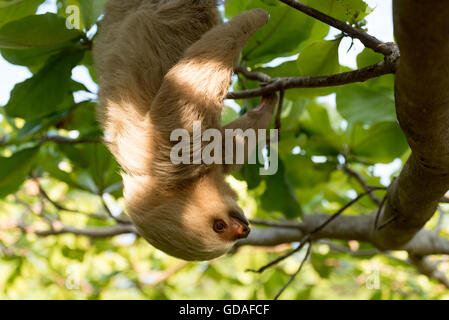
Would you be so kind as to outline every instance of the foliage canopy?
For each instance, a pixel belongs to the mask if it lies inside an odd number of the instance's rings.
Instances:
[[[183,263],[156,250],[132,233],[103,238],[78,236],[71,233],[40,237],[34,230],[61,230],[64,225],[79,229],[114,226],[117,222],[109,216],[119,214],[123,205],[120,168],[101,141],[102,132],[95,119],[95,93],[70,77],[74,68],[87,68],[92,79],[96,81],[91,51],[104,0],[57,0],[57,13],[35,14],[43,0],[0,0],[0,53],[9,63],[27,67],[32,74],[30,78],[16,85],[7,104],[0,111],[0,298],[98,299],[117,298],[157,299],[196,298],[261,299],[272,298],[296,269],[305,252],[301,252],[261,275],[245,272],[246,269],[256,269],[290,247],[286,244],[272,248],[243,247],[236,253],[211,262]],[[228,180],[240,195],[240,204],[252,218],[272,220],[299,219],[304,215],[335,212],[364,190],[358,181],[341,169],[345,165],[358,172],[370,186],[383,186],[373,169],[398,159],[403,162],[411,152],[395,116],[393,75],[386,75],[363,82],[336,87],[290,89],[285,92],[280,143],[278,147],[280,167],[274,176],[260,176],[258,165],[248,165]],[[296,280],[287,290],[283,298],[298,299],[359,298],[374,299],[449,298],[442,286],[417,273],[407,262],[404,251],[383,255],[375,253],[371,245],[354,241],[336,241],[314,244],[310,260]],[[344,34],[329,38],[329,26],[274,0],[229,0],[223,8],[224,19],[230,19],[241,11],[262,7],[272,15],[269,23],[252,37],[242,53],[242,63],[254,71],[261,71],[273,77],[321,76],[349,71],[338,62]],[[365,18],[373,10],[362,0],[308,0],[303,2],[333,17],[365,28]],[[236,100],[239,107],[226,100],[223,121],[229,122],[257,105],[259,98]],[[345,211],[345,215],[365,215],[376,209],[377,205],[366,197]],[[357,67],[362,68],[382,61],[384,56],[366,49],[357,56]],[[68,5],[80,7],[80,29],[67,29]],[[239,74],[233,83],[233,91],[257,88],[258,83]],[[381,286],[373,291],[366,287],[367,279],[378,272]],[[336,106],[320,97],[335,96]],[[358,250],[367,254],[355,256],[349,253]],[[385,191],[376,191],[377,197],[382,198]],[[429,222],[430,227],[436,226],[436,218]],[[449,237],[443,227],[439,234]]]

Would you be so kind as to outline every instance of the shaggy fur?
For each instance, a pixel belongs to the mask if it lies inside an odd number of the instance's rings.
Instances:
[[[268,21],[268,14],[260,9],[251,10],[236,17],[230,22],[218,25],[219,16],[216,7],[216,0],[110,0],[106,6],[105,14],[94,49],[94,57],[99,76],[100,86],[98,115],[104,129],[108,147],[123,168],[124,193],[127,211],[140,234],[153,245],[171,255],[188,260],[202,260],[211,259],[225,253],[237,239],[213,231],[212,225],[216,219],[221,219],[229,225],[231,212],[242,216],[242,211],[236,204],[236,195],[225,181],[225,167],[220,165],[175,165],[170,162],[170,151],[174,144],[170,139],[171,131],[182,127],[192,133],[194,121],[201,121],[203,130],[210,128],[221,129],[222,102],[228,91],[231,75],[243,46],[254,32]],[[268,128],[277,97],[268,97],[263,111],[250,112],[225,127],[231,128]]]

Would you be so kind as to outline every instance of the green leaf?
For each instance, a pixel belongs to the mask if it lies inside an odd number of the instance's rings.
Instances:
[[[357,56],[357,64],[358,68],[362,68],[384,61],[384,56],[370,49],[366,48]],[[394,85],[394,74],[388,74],[378,77],[372,78],[365,82],[365,85],[372,87],[384,87],[389,88],[390,91],[393,91]]]
[[[336,99],[337,105],[337,109],[342,116],[350,123],[354,123],[373,124],[378,122],[391,121],[396,121],[394,94],[391,88],[379,87],[369,87],[363,84],[353,84],[340,87],[337,91],[337,95]]]
[[[221,120],[222,125],[224,125],[228,124],[239,117],[239,114],[232,108],[228,106],[225,106],[223,110],[222,117],[222,122]]]
[[[66,51],[52,58],[44,67],[44,68],[32,77],[16,85],[12,91],[10,99],[5,108],[7,115],[13,117],[18,117],[26,119],[35,119],[51,113],[61,109],[60,105],[68,94],[70,90],[71,78],[71,71],[82,58],[84,52],[79,50]]]
[[[70,83],[70,91],[72,92],[83,91],[90,92],[84,84],[76,81],[72,79]]]
[[[35,161],[37,153],[40,148],[30,148],[17,152],[10,157],[6,158],[4,157],[0,157],[0,197],[4,197],[9,194],[17,191],[29,173]]]
[[[285,99],[281,115],[282,125],[282,130],[292,130],[298,127],[300,117],[303,113],[307,107],[308,101],[300,98],[293,101]]]
[[[42,66],[51,56],[57,54],[63,49],[74,45],[70,41],[62,44],[50,47],[29,49],[24,50],[22,49],[1,49],[1,53],[4,59],[11,63],[11,64],[27,66],[28,67],[38,66]]]
[[[338,49],[340,40],[327,41],[324,40],[314,41],[307,45],[301,52],[297,60],[298,61],[288,61],[283,63],[276,67],[257,68],[255,71],[260,71],[265,73],[272,77],[288,77],[311,76],[316,76],[334,74],[340,72],[340,68],[338,54]],[[298,88],[287,90],[285,94],[288,99],[294,100],[307,97],[324,96],[335,92],[336,88],[331,87],[329,88]]]
[[[336,74],[340,72],[340,68],[338,54],[338,50],[341,39],[329,41],[323,40],[315,41],[306,46],[301,52],[297,60],[297,66],[300,76],[318,76]],[[305,88],[295,89],[297,95],[304,97],[308,97],[325,96],[335,92],[336,88],[334,87],[322,88]]]
[[[267,5],[276,6],[279,2],[276,0],[260,0],[263,2],[267,4]]]
[[[96,105],[94,102],[87,101],[77,104],[71,111],[67,118],[58,126],[67,130],[77,130],[81,132],[90,133],[95,132],[100,130],[98,123],[96,119],[96,113],[95,109]]]
[[[266,177],[266,189],[261,198],[262,207],[268,211],[277,211],[283,213],[286,217],[291,218],[297,217],[302,215],[302,210],[294,190],[285,171],[284,165],[281,159],[279,159],[278,170],[276,174]]]
[[[251,0],[249,1],[230,0],[225,2],[225,18],[230,19],[235,16],[244,11],[249,9]]]
[[[339,120],[339,116],[334,113],[332,108],[326,106],[312,101],[308,106],[306,111],[301,115],[299,123],[303,139],[301,139],[300,147],[311,155],[315,155],[336,156],[344,150],[345,140],[344,135],[335,130],[331,125]]]
[[[242,174],[244,178],[247,183],[247,186],[249,190],[256,188],[261,183],[262,179],[259,172],[261,167],[259,164],[245,164],[242,169]]]
[[[63,246],[61,252],[64,257],[82,262],[86,253],[86,251],[82,249],[73,249],[67,246]]]
[[[297,61],[299,72],[301,76],[316,76],[329,75],[338,73],[340,69],[338,55],[338,48],[340,43],[340,39],[331,41],[323,40],[315,41],[302,50]]]
[[[325,255],[317,254],[312,251],[310,260],[311,264],[316,272],[318,273],[321,278],[327,279],[332,274],[333,268],[334,267],[327,266],[325,262],[329,258]]]
[[[68,173],[59,169],[57,161],[50,155],[45,155],[48,157],[40,163],[45,171],[52,177],[66,183],[70,186],[81,190],[85,190],[91,192],[96,193],[96,190],[91,190],[90,188],[86,187],[80,183],[78,172],[74,172]]]
[[[94,66],[94,64],[92,52],[91,50],[87,51],[86,52],[81,63],[83,65],[88,69],[90,76],[94,82],[98,83],[98,77],[96,69]]]
[[[357,66],[359,69],[362,68],[384,61],[384,56],[381,54],[374,52],[372,49],[366,48],[357,56]]]
[[[25,122],[25,124],[18,133],[18,139],[23,140],[35,134],[47,129],[51,126],[56,124],[68,115],[69,110],[64,110],[64,111],[56,113],[43,117],[31,120]]]
[[[287,61],[275,67],[256,68],[254,71],[259,71],[267,74],[271,77],[297,77],[301,76],[297,66],[297,61]],[[332,88],[298,88],[290,89],[285,91],[285,98],[295,101],[306,98],[330,94],[337,89],[330,87]]]
[[[364,1],[360,0],[316,0],[312,1],[309,1],[309,5],[314,8],[339,20],[351,22],[356,22],[361,20],[369,14],[372,10]]]
[[[121,177],[119,174],[119,167],[107,148],[103,144],[95,143],[88,143],[90,144],[75,145],[77,146],[62,144],[59,147],[68,157],[75,166],[73,174],[76,175],[77,184],[83,186],[92,192],[97,193],[104,191],[107,188],[121,181]]]
[[[89,156],[89,161],[90,165],[88,170],[90,174],[93,178],[99,190],[103,190],[109,186],[121,181],[121,177],[119,174],[119,167],[117,163],[107,148],[102,144],[88,144],[84,146]]]
[[[314,163],[309,157],[297,154],[299,155],[291,155],[284,157],[286,169],[286,173],[290,180],[294,188],[302,188],[304,189],[311,188],[321,183],[327,182],[330,178],[330,174],[335,170],[335,165],[330,164],[326,163]]]
[[[16,263],[15,268],[14,266],[13,270],[6,279],[6,283],[7,287],[13,285],[16,280],[16,279],[20,277],[22,273],[22,270],[26,260],[22,257],[19,257],[15,259]]]
[[[301,126],[304,132],[309,133],[307,134],[328,135],[333,134],[333,130],[331,125],[329,116],[328,111],[324,106],[315,102],[311,102],[307,107],[307,109],[304,113],[301,118]]]
[[[65,19],[55,14],[47,13],[46,14],[29,16],[9,23],[0,28],[0,48],[19,49],[27,49],[49,47],[60,45],[71,40],[79,39],[82,35],[81,31],[66,28],[66,23]]]
[[[265,3],[259,0],[242,1],[240,0],[230,0],[226,5],[226,15],[230,16],[243,11],[255,8],[262,8],[269,12],[270,18],[267,24],[259,30],[252,36],[243,50],[242,54],[242,58],[249,67],[260,63],[268,62],[273,59],[283,56],[291,56],[298,52],[301,42],[309,38],[315,21],[311,18],[295,10],[284,4],[280,4],[275,6]]]
[[[86,28],[88,31],[91,27],[91,26],[95,24],[101,14],[102,14],[103,8],[105,4],[108,0],[79,0],[81,11],[83,21]]]
[[[0,2],[0,26],[5,24],[11,21],[17,20],[26,16],[31,15],[35,13],[38,6],[45,0],[17,0],[13,1],[7,1],[5,4],[4,1]]]
[[[350,136],[349,146],[350,154],[362,159],[375,163],[375,162],[388,163],[401,156],[404,152],[408,150],[408,145],[404,135],[399,125],[395,122],[384,122],[380,123],[377,123],[370,127],[366,128],[359,124],[354,126]]]

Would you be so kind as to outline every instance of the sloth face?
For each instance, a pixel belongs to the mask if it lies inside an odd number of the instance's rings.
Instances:
[[[250,232],[249,224],[242,211],[236,203],[237,196],[225,181],[222,174],[213,171],[194,182],[183,190],[178,190],[168,197],[166,192],[159,195],[152,192],[145,193],[140,189],[142,195],[138,197],[139,191],[131,192],[125,183],[125,197],[128,211],[140,235],[146,239],[152,245],[170,255],[185,260],[209,260],[220,256],[227,252],[239,239],[246,238]],[[132,185],[144,185],[141,180],[138,184],[134,182]]]

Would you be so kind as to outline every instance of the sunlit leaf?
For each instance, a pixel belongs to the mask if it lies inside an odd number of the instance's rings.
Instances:
[[[84,24],[88,30],[91,26],[96,23],[97,20],[101,14],[103,10],[103,8],[107,0],[94,0],[96,1],[88,0],[79,0],[81,9],[81,12]]]
[[[275,6],[265,3],[259,0],[242,1],[240,0],[230,0],[226,5],[226,12],[228,16],[234,16],[236,13],[254,8],[262,8],[269,12],[270,16],[269,22],[252,36],[243,50],[242,55],[243,60],[249,65],[254,65],[258,63],[267,62],[274,58],[281,56],[289,56],[297,53],[301,43],[309,37],[314,24],[314,20],[306,15],[296,11],[282,3]]]
[[[0,157],[0,197],[3,197],[18,190],[28,174],[29,174],[32,167],[35,162],[39,148],[30,148],[17,152],[10,157],[6,158],[4,157]]]
[[[80,38],[82,33],[77,30],[66,28],[66,23],[65,19],[49,12],[45,14],[29,16],[9,23],[0,28],[0,48],[19,49],[27,49],[49,47],[60,45],[68,41]]]
[[[40,4],[44,2],[44,0],[17,0],[13,1],[4,1],[0,2],[0,26],[14,20],[17,20],[26,16],[34,14],[37,8]]]
[[[374,162],[388,163],[400,156],[408,149],[408,145],[404,135],[398,124],[395,122],[382,122],[375,124],[369,128],[365,128],[361,125],[354,126],[350,138],[349,146],[351,154],[359,158]]]
[[[265,179],[266,185],[266,190],[261,197],[261,203],[264,210],[281,212],[283,214],[287,217],[291,218],[300,216],[302,214],[302,210],[294,190],[285,171],[283,162],[279,158],[279,165],[277,173],[266,177]]]
[[[44,68],[32,77],[16,85],[12,91],[10,99],[8,103],[5,107],[7,114],[12,117],[18,117],[26,119],[34,119],[51,113],[61,108],[61,104],[66,96],[68,95],[71,83],[70,75],[73,68],[81,59],[84,51],[76,50],[61,53],[48,61]]]
[[[371,87],[361,84],[353,84],[340,87],[337,92],[337,109],[342,116],[350,123],[357,123],[372,124],[377,122],[392,121],[396,121],[395,106],[393,91],[389,88],[379,87]]]

